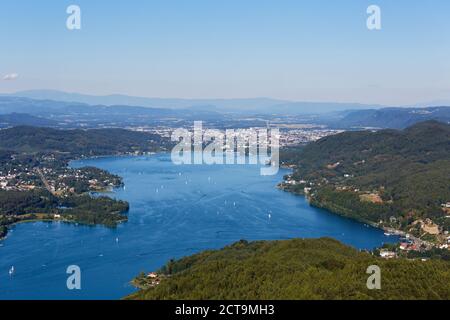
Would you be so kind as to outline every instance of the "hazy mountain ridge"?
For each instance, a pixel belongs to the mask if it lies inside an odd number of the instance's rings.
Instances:
[[[177,110],[164,108],[153,108],[131,105],[93,105],[85,103],[54,100],[43,100],[20,97],[0,96],[0,114],[4,114],[16,112],[31,114],[49,115],[58,114],[74,114],[79,113],[112,115],[113,114],[133,114],[148,115],[171,116],[175,116],[186,115],[186,110],[181,109]],[[203,114],[208,113],[215,114],[215,111],[193,110],[191,114],[199,113]]]
[[[41,100],[19,97],[0,97],[0,115],[8,115],[16,113],[27,114],[31,116],[48,119],[55,122],[60,127],[67,128],[90,127],[92,128],[105,126],[120,127],[164,124],[167,122],[176,124],[179,121],[188,121],[190,124],[197,120],[202,121],[215,121],[219,119],[224,119],[223,115],[217,112],[198,109],[187,110],[185,109],[175,109],[149,108],[137,106],[118,106],[92,105],[81,103],[55,101],[53,100]],[[15,125],[34,125],[31,123],[18,123]]]
[[[267,114],[312,114],[353,109],[364,109],[381,108],[384,106],[373,104],[343,103],[325,102],[314,102],[292,101],[262,97],[252,98],[220,99],[188,99],[166,98],[157,98],[137,97],[117,94],[111,95],[99,96],[65,92],[53,90],[31,90],[14,93],[6,96],[11,96],[28,98],[42,100],[52,100],[75,103],[83,103],[93,105],[103,105],[107,106],[118,105],[133,105],[154,108],[183,109],[192,109],[213,110],[223,112],[260,113]]]
[[[352,104],[312,103],[302,102],[277,104],[268,106],[268,102],[278,103],[281,101],[266,99],[246,99],[247,109],[239,110],[222,106],[232,106],[242,100],[216,100],[225,103],[220,106],[205,103],[215,103],[206,99],[203,105],[182,108],[150,107],[131,105],[110,105],[98,104],[92,105],[86,103],[35,99],[23,97],[7,96],[0,95],[0,115],[13,115],[22,114],[23,121],[6,121],[4,126],[15,125],[35,125],[42,126],[81,127],[113,126],[122,127],[146,125],[163,125],[178,126],[192,125],[193,121],[204,121],[213,126],[229,125],[234,126],[264,126],[267,120],[272,120],[291,123],[311,123],[322,124],[332,128],[344,129],[365,128],[382,128],[403,129],[416,123],[431,120],[436,120],[446,123],[450,122],[450,107],[396,108],[382,108],[368,109],[368,105]],[[25,121],[25,114],[30,116],[39,117],[42,121],[29,119]],[[308,114],[313,109],[317,114]],[[261,103],[259,108],[256,108],[257,103]],[[171,101],[163,99],[167,104]],[[189,100],[179,100],[185,103]],[[343,108],[337,111],[333,108]],[[47,124],[44,119],[50,119]]]
[[[45,127],[52,127],[57,125],[57,122],[48,119],[21,113],[9,113],[11,114],[0,115],[0,127],[28,126]]]
[[[349,127],[365,127],[384,128],[403,129],[420,122],[434,120],[444,122],[450,122],[450,107],[440,106],[442,107],[412,108],[384,108],[376,110],[353,110],[337,114],[336,118],[328,122],[329,126]]]

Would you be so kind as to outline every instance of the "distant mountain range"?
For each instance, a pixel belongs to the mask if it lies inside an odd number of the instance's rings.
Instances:
[[[171,109],[116,105],[112,106],[98,105],[91,105],[83,103],[33,99],[20,97],[0,96],[0,115],[23,114],[48,119],[55,122],[60,126],[77,127],[87,125],[93,127],[103,124],[109,126],[116,126],[121,127],[131,125],[141,125],[160,124],[165,122],[190,121],[198,120],[207,121],[222,119],[223,115],[215,111],[206,111],[195,109]],[[25,122],[15,124],[19,125],[33,125],[33,123]]]
[[[450,123],[450,107],[431,107],[427,108],[384,108],[376,110],[354,110],[336,113],[322,120],[325,123],[332,127],[347,128],[385,128],[402,129],[423,121],[435,120],[447,123]]]
[[[46,127],[50,127],[57,126],[58,122],[47,119],[26,114],[18,113],[13,113],[9,114],[0,115],[0,128],[8,127],[23,126]]]
[[[83,102],[66,101],[72,99],[86,99],[107,100],[117,96],[99,97],[63,93],[55,91],[32,91],[27,94],[38,96],[43,99],[0,95],[0,127],[23,125],[58,127],[120,127],[150,125],[160,125],[177,126],[192,125],[193,121],[203,121],[214,127],[238,127],[265,126],[267,121],[273,121],[279,123],[313,123],[325,125],[331,128],[348,129],[371,128],[385,128],[402,129],[422,121],[433,120],[450,123],[450,107],[406,108],[383,108],[379,106],[369,109],[367,105],[291,102],[283,102],[279,100],[264,99],[230,100],[191,100],[135,98],[146,100],[148,105],[153,101],[158,100],[163,107],[156,107],[125,105],[90,104]],[[315,115],[300,112],[303,110],[318,111]],[[47,95],[64,100],[44,100]],[[242,109],[234,109],[240,103],[246,107]],[[328,112],[318,112],[321,110],[333,110]],[[215,104],[208,107],[206,102]],[[260,108],[256,107],[260,102]],[[200,102],[204,103],[202,107]]]
[[[2,96],[11,96],[42,100],[50,100],[74,103],[81,103],[93,105],[102,105],[106,106],[121,105],[128,105],[154,108],[175,109],[192,109],[204,111],[212,111],[241,113],[282,114],[314,114],[348,110],[353,109],[375,109],[384,107],[380,105],[374,105],[351,103],[315,102],[299,102],[276,99],[266,98],[230,99],[176,99],[156,98],[138,97],[123,95],[114,95],[98,96],[75,93],[70,93],[52,90],[30,90]]]
[[[58,100],[45,100],[11,96],[0,96],[0,114],[12,113],[12,112],[32,114],[33,115],[50,115],[73,114],[117,115],[132,114],[160,116],[187,116],[186,111],[189,110],[180,109],[158,108],[153,108],[130,105],[91,105],[86,103],[62,101]],[[214,111],[204,111],[195,109],[188,112],[193,115],[218,113]]]

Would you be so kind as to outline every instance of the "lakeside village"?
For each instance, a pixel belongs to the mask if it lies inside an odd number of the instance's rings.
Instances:
[[[105,171],[91,167],[76,169],[68,167],[54,156],[50,154],[37,159],[38,167],[33,160],[30,164],[28,160],[12,157],[11,161],[0,166],[0,190],[11,191],[29,191],[41,189],[45,189],[55,196],[62,197],[92,191],[108,191],[115,187],[120,186],[122,182],[120,178]]]
[[[369,223],[374,227],[383,229],[386,236],[399,236],[399,242],[394,245],[386,245],[374,251],[379,256],[386,259],[390,259],[404,257],[421,257],[434,250],[450,250],[450,236],[449,232],[433,222],[431,219],[419,220],[414,221],[411,226],[414,230],[420,230],[421,235],[416,235],[391,227],[391,225],[397,223],[397,217],[390,217],[389,221],[383,221],[381,220],[377,223]],[[283,190],[292,190],[292,188],[303,187],[302,192],[310,203],[315,196],[314,191],[315,183],[302,180],[295,180],[292,175],[287,175],[284,180],[278,187]],[[339,186],[336,190],[347,191],[351,191],[357,194],[361,202],[370,202],[376,204],[384,203],[379,194],[372,192],[365,192],[353,187]],[[450,219],[450,201],[441,204],[442,213],[444,214],[446,219]],[[420,239],[424,236],[433,236],[434,241]],[[350,178],[350,175],[345,174],[343,178]],[[294,170],[294,166],[288,166]],[[423,262],[428,259],[422,258]]]
[[[48,154],[39,156],[17,155],[9,155],[10,159],[0,162],[0,239],[6,237],[9,225],[23,221],[44,220],[75,221],[85,223],[93,223],[91,219],[110,225],[119,222],[125,218],[119,213],[126,209],[126,204],[111,200],[93,199],[88,194],[92,192],[106,192],[123,185],[121,178],[103,170],[92,167],[86,167],[77,169],[68,167],[67,162],[61,155]],[[70,202],[70,208],[62,204]],[[89,211],[96,210],[97,216]],[[82,207],[86,207],[76,211],[77,206]],[[80,215],[77,219],[72,214]]]

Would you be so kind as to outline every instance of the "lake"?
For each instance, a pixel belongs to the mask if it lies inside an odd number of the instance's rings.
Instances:
[[[220,248],[241,239],[252,240],[268,240],[298,238],[332,237],[359,249],[370,249],[388,242],[395,242],[397,238],[385,236],[382,231],[310,206],[304,198],[278,190],[276,186],[289,171],[281,170],[276,176],[261,176],[258,165],[189,165],[177,166],[172,163],[168,153],[150,156],[130,157],[108,157],[71,162],[73,167],[95,166],[124,177],[125,187],[116,190],[110,195],[130,202],[129,221],[114,229],[99,226],[93,227],[58,222],[52,223],[41,222],[20,224],[13,227],[7,239],[0,242],[0,299],[119,299],[135,290],[128,282],[140,272],[156,270],[172,258],[178,258],[204,250]],[[71,291],[66,288],[66,268],[74,264],[81,268],[81,291]],[[11,278],[7,270],[15,266],[16,273]]]

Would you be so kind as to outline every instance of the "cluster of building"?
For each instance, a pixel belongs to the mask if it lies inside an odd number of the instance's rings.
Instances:
[[[48,191],[58,196],[76,193],[76,189],[74,185],[77,181],[85,184],[89,190],[103,190],[106,188],[113,188],[115,185],[113,181],[107,177],[101,177],[93,178],[90,174],[89,177],[83,169],[59,168],[55,169],[51,168],[44,168],[42,169],[38,169],[37,172]]]
[[[157,273],[153,272],[147,274],[147,285],[150,287],[154,287],[160,284],[161,280],[159,275]]]
[[[342,130],[336,130],[328,129],[318,126],[304,126],[297,128],[298,126],[291,128],[284,126],[279,127],[280,134],[276,137],[279,141],[279,146],[281,147],[305,144],[311,142],[316,141],[327,136],[337,134],[343,132]],[[135,131],[144,132],[160,135],[161,137],[170,139],[175,129],[172,127],[161,126],[151,127],[140,127],[127,128]],[[266,127],[252,127],[244,129],[234,129],[238,141],[245,141],[248,137],[249,132],[261,132],[264,130],[276,129],[278,127],[269,125]],[[209,133],[213,133],[216,135],[225,134],[225,130],[219,129],[208,129]],[[191,131],[193,131],[193,127],[180,128]],[[202,133],[204,136],[206,129]]]
[[[343,132],[342,130],[320,129],[288,129],[286,130],[282,130],[280,140],[280,146],[290,146],[306,144],[310,142],[316,141],[328,136],[337,134]]]
[[[421,247],[419,243],[413,239],[408,236],[410,235],[406,235],[406,237],[401,239],[400,240],[399,249],[402,251],[420,251],[421,249]]]
[[[163,138],[170,139],[173,131],[174,131],[174,127],[162,126],[140,126],[136,127],[126,127],[126,129],[139,132],[147,132],[152,134],[156,134],[162,137]]]
[[[107,178],[101,179],[88,177],[84,171],[82,170],[66,168],[53,168],[49,167],[37,168],[18,167],[5,172],[0,172],[0,190],[11,191],[27,191],[45,187],[48,191],[55,195],[73,194],[75,191],[74,182],[81,181],[88,185],[90,190],[101,190],[106,188],[104,187],[114,187],[114,182]]]
[[[36,186],[35,187],[34,177],[35,175],[27,169],[23,171],[17,169],[13,169],[5,172],[0,172],[0,190],[11,191],[24,191],[33,190]]]

